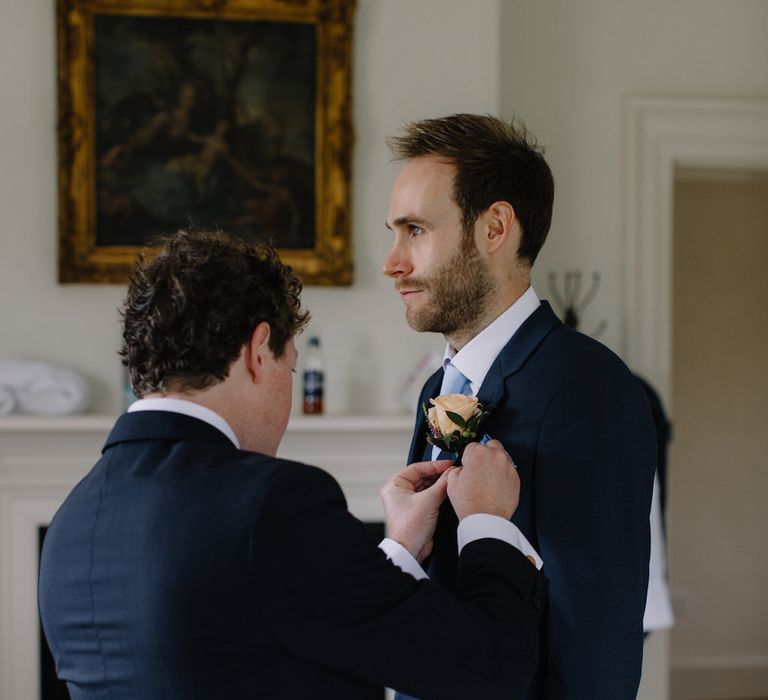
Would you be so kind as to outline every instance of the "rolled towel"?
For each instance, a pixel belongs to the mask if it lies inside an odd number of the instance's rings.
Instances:
[[[0,416],[4,415],[8,415],[14,412],[16,405],[16,400],[14,392],[10,387],[0,384]]]
[[[36,414],[59,415],[82,413],[87,409],[90,402],[90,391],[86,380],[76,372],[70,369],[38,362],[14,360],[0,360],[0,384],[12,389],[16,400],[16,412]]]

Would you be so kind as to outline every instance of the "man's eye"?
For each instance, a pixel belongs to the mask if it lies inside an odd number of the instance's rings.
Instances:
[[[423,231],[422,227],[415,225],[410,225],[409,227],[409,231],[411,236],[418,236],[423,233]]]

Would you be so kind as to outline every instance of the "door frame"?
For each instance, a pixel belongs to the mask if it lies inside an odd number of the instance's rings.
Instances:
[[[624,304],[622,339],[624,357],[633,370],[647,378],[660,394],[668,410],[672,412],[671,379],[672,349],[672,258],[674,175],[675,167],[717,169],[768,169],[768,101],[633,97],[626,99],[625,117],[624,228],[623,252]]]

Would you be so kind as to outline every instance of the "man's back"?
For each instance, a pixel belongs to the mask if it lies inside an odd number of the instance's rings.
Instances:
[[[195,420],[194,430],[210,431],[210,441],[137,440],[113,444],[66,501],[50,525],[41,562],[40,603],[47,634],[58,663],[58,674],[68,681],[75,697],[97,698],[239,697],[258,688],[269,691],[262,665],[275,666],[283,651],[263,620],[263,602],[257,594],[259,569],[253,553],[253,533],[278,462],[260,455],[239,453],[223,434]],[[171,416],[161,419],[188,422],[187,418]]]
[[[362,700],[373,685],[388,685],[443,699],[479,692],[484,698],[505,697],[524,684],[535,666],[535,639],[547,583],[518,550],[495,539],[482,539],[464,546],[459,565],[463,602],[437,586],[403,573],[374,546],[364,525],[350,515],[336,481],[320,469],[239,450],[218,429],[189,416],[150,410],[121,416],[109,439],[102,459],[69,496],[53,520],[43,548],[40,578],[40,615],[61,678],[68,682],[73,700],[293,698],[312,696]],[[515,657],[516,666],[499,668],[496,657]]]

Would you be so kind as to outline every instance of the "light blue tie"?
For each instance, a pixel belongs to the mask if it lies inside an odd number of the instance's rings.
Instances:
[[[449,362],[445,369],[440,391],[440,395],[454,393],[466,395],[471,395],[471,387],[470,382],[453,364]]]
[[[470,380],[462,374],[453,364],[449,362],[444,371],[444,375],[440,391],[440,395],[455,393],[459,394],[468,395],[472,393]],[[437,459],[441,451],[439,447],[433,446],[432,453],[432,460]]]

